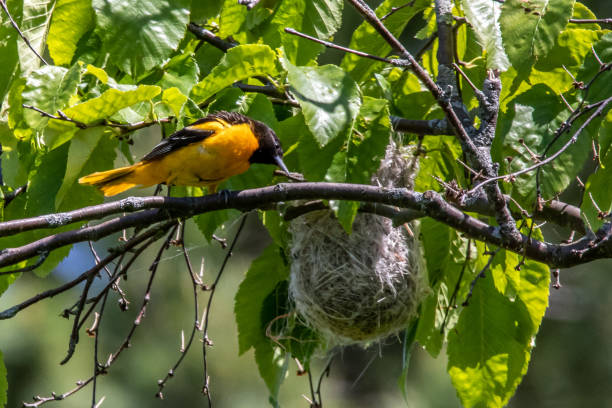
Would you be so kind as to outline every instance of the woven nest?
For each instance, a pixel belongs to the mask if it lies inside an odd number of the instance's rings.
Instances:
[[[416,314],[418,306],[426,291],[421,252],[418,240],[418,224],[414,222],[394,229],[389,219],[371,214],[358,214],[353,225],[353,232],[349,236],[329,210],[312,212],[293,220],[290,229],[292,236],[291,256],[292,260],[289,292],[298,312],[310,326],[324,334],[330,344],[368,343],[383,338],[404,328]],[[386,187],[412,187],[416,166],[416,159],[409,149],[399,147],[392,141],[372,183]]]

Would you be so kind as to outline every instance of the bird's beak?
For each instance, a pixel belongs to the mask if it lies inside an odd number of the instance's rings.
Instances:
[[[276,163],[285,173],[290,174],[290,173],[280,156],[275,156],[274,159]]]

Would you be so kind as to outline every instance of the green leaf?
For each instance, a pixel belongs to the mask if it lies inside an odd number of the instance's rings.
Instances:
[[[448,341],[449,373],[462,402],[467,407],[477,406],[496,407],[504,406],[516,389],[527,369],[534,340],[548,305],[550,274],[548,266],[532,261],[527,261],[516,271],[522,256],[501,249],[494,257],[489,269],[485,273],[485,278],[477,280],[469,305],[463,308],[458,323],[450,333]],[[482,256],[478,258],[477,269],[482,271],[489,258]],[[536,239],[542,239],[541,231],[534,229],[531,235]],[[485,246],[478,242],[479,252],[484,252]]]
[[[284,32],[284,29],[288,27],[320,39],[328,39],[341,27],[343,2],[339,0],[294,0],[281,2],[263,36],[264,42],[274,48],[283,48],[285,57],[294,64],[301,65],[306,65],[322,52],[325,47],[312,41]]]
[[[299,143],[296,148],[296,152],[299,160],[299,170],[305,177],[308,181],[321,181],[325,178],[335,156],[342,148],[345,142],[344,138],[337,138],[326,145],[322,147],[311,132],[305,125],[300,134]],[[301,117],[303,121],[303,115]]]
[[[115,148],[118,143],[117,139],[111,137],[112,133],[105,128],[97,127],[79,131],[71,140],[66,161],[66,168],[62,185],[55,195],[55,208],[63,211],[98,203],[102,201],[101,193],[89,186],[78,185],[77,179],[81,176],[97,171],[102,171],[111,168],[116,156]]]
[[[462,7],[468,22],[476,34],[479,43],[486,53],[486,65],[487,69],[495,69],[505,71],[509,67],[510,63],[503,47],[499,19],[501,12],[502,4],[494,1],[484,0],[461,0]]]
[[[306,31],[313,32],[316,37],[320,39],[326,39],[334,35],[340,27],[342,23],[342,14],[344,1],[340,0],[313,0],[306,2],[306,12],[304,16],[305,23],[302,28],[306,27]]]
[[[491,275],[487,274],[485,278],[478,280],[468,306],[463,309],[457,324],[448,336],[448,371],[454,386],[463,405],[467,408],[478,406],[494,408],[503,407],[514,393],[522,377],[526,371],[530,355],[533,326],[523,302],[512,302],[496,290]]]
[[[288,79],[292,92],[300,105],[307,124],[320,146],[324,146],[340,135],[344,136],[352,126],[361,105],[359,90],[356,84],[345,71],[336,66],[328,65],[317,67],[296,67],[283,57],[282,62],[288,73]]]
[[[287,267],[280,256],[280,248],[273,244],[266,248],[262,254],[253,262],[240,286],[235,298],[234,311],[238,328],[239,354],[243,354],[251,348],[255,348],[255,357],[260,373],[275,400],[278,393],[278,389],[286,371],[287,357],[284,352],[271,341],[266,335],[266,328],[270,321],[262,321],[264,304],[268,296],[274,291],[278,284],[287,279],[289,271]]]
[[[594,103],[607,98],[612,94],[612,71],[608,70],[601,73],[593,84],[589,89],[586,101]],[[585,60],[576,77],[577,81],[581,81],[586,84],[590,82],[600,70],[600,63],[591,52]],[[593,48],[597,54],[599,60],[605,63],[612,61],[612,32],[607,32],[598,42],[593,45]],[[611,107],[608,104],[608,109]]]
[[[0,55],[2,55],[3,62],[0,65],[0,112],[4,111],[4,99],[10,88],[11,83],[18,73],[18,67],[19,57],[18,53],[17,42],[21,40],[3,10],[0,14],[0,48]],[[21,2],[10,2],[7,6],[11,14],[18,24],[21,22]]]
[[[94,15],[90,0],[58,0],[54,9],[48,36],[47,43],[50,55],[56,65],[66,65],[70,64],[77,48],[77,44],[81,37],[93,27],[93,19]]]
[[[355,49],[375,55],[384,57],[392,51],[390,46],[366,20],[354,31],[349,47]],[[383,63],[379,63],[350,53],[346,53],[340,66],[349,73],[353,79],[359,83],[369,80],[373,80],[373,73],[381,68]],[[412,18],[429,6],[431,2],[426,0],[417,0],[411,3],[409,7],[403,7],[399,9],[384,20],[385,27],[398,38]],[[395,7],[400,7],[405,5],[407,1],[401,0],[386,0],[377,7],[376,14],[380,18],[388,13]]]
[[[507,157],[513,158],[509,164],[504,159],[507,174],[535,165],[532,155],[542,155],[546,147],[554,138],[555,131],[569,115],[561,101],[551,89],[542,84],[538,84],[514,99],[509,105],[507,112],[500,117],[500,135],[494,143],[496,158]],[[591,130],[587,127],[578,138],[577,142],[572,145],[553,162],[541,167],[541,190],[544,198],[547,199],[564,190],[580,171],[590,151],[592,138],[590,134]],[[528,207],[532,205],[535,198],[536,179],[535,171],[518,176],[512,184],[513,196],[523,205]],[[564,133],[548,151],[547,156],[551,155],[564,145],[579,126],[579,120],[571,132]],[[497,154],[501,151],[502,155]]]
[[[24,216],[29,217],[55,213],[56,208],[51,197],[55,197],[62,183],[67,161],[68,145],[64,145],[45,154],[40,154],[36,161],[34,169],[30,172],[28,188],[26,194],[25,212]],[[51,234],[60,232],[75,227],[73,225],[51,231],[45,230],[31,231],[21,234],[17,237],[9,237],[3,238],[4,242],[0,242],[0,247],[15,247],[35,241]],[[36,275],[43,277],[49,274],[68,254],[72,246],[70,245],[52,251],[42,265],[35,270]],[[30,265],[36,262],[38,258],[33,258],[27,261]]]
[[[7,403],[8,399],[8,389],[7,372],[6,368],[4,364],[2,352],[0,350],[0,407],[5,407]],[[2,292],[0,289],[0,293]]]
[[[164,90],[162,94],[162,102],[169,107],[172,111],[175,117],[179,117],[182,109],[184,105],[187,101],[188,97],[181,92],[177,87],[173,87]]]
[[[595,173],[591,174],[585,184],[585,189],[582,200],[581,210],[586,218],[591,229],[595,231],[603,224],[604,220],[602,216],[612,211],[612,188],[610,188],[610,180],[612,180],[612,149],[608,149],[610,140],[607,140],[605,144],[601,144],[602,136],[606,135],[609,139],[612,134],[612,112],[609,112],[600,130],[600,143],[601,147],[600,152],[600,166]],[[597,204],[597,209],[594,205]]]
[[[236,1],[230,0],[224,0],[219,19],[219,36],[222,38],[226,38],[234,35],[240,32],[242,25],[246,22],[247,8]]]
[[[81,78],[81,70],[79,65],[75,64],[69,69],[61,67],[48,65],[40,68],[30,73],[27,78],[25,87],[22,93],[23,103],[37,108],[54,115],[67,104],[72,96],[76,94],[78,85]],[[30,127],[39,129],[45,127],[49,119],[34,110],[26,109],[24,112],[24,117],[26,122]]]
[[[263,75],[274,75],[277,73],[275,61],[276,57],[275,53],[269,46],[260,44],[252,44],[248,45],[241,45],[230,49],[222,59],[220,63],[204,79],[194,86],[191,93],[191,97],[197,104],[205,101],[219,91],[237,81],[243,80],[251,77]]]
[[[437,138],[425,138],[422,146],[426,154],[420,158],[419,171],[415,180],[415,191],[424,191],[431,190],[442,191],[442,186],[433,178],[434,176],[445,180],[455,180],[459,182],[461,186],[465,186],[464,170],[456,160],[462,158],[462,153],[460,145],[455,138],[435,137]]]
[[[27,37],[33,49],[37,51],[38,55],[42,56],[45,46],[45,40],[47,36],[52,13],[55,6],[55,0],[24,0],[22,17],[20,25],[20,29]],[[25,75],[42,65],[41,61],[28,46],[25,42],[20,39],[17,43],[18,47],[21,74]]]
[[[164,73],[158,84],[163,88],[177,87],[184,95],[189,95],[193,86],[197,83],[199,72],[199,70],[194,58],[186,53],[171,59],[164,67]]]
[[[503,3],[500,21],[504,46],[512,65],[519,71],[526,71],[538,60],[546,57],[553,47],[559,34],[565,27],[572,14],[574,0],[532,0],[527,2],[519,0],[509,0]]]
[[[109,53],[109,61],[125,72],[135,77],[139,76],[165,61],[177,47],[184,36],[189,19],[189,0],[136,0],[128,2],[121,0],[93,0],[92,5],[96,15],[97,33],[102,39],[102,53]]]
[[[580,2],[576,1],[574,7],[572,17],[574,19],[589,19],[593,20],[597,18],[595,14],[586,6]],[[578,28],[590,30],[599,30],[602,28],[597,24],[584,24],[572,23],[570,22],[566,28]]]
[[[372,175],[376,172],[385,153],[386,146],[388,145],[391,128],[387,100],[364,97],[357,125],[358,132],[352,132],[346,148],[335,154],[334,158],[326,176],[326,181],[335,182],[343,182],[361,184],[370,184]],[[330,204],[335,211],[339,221],[345,230],[350,233],[352,229],[352,224],[359,208],[359,203],[346,201],[332,201]]]
[[[197,215],[193,219],[196,225],[208,242],[211,242],[214,233],[227,222],[238,218],[242,214],[234,210],[223,210],[221,211],[217,211],[209,212]]]
[[[69,118],[86,124],[90,124],[102,119],[105,119],[116,113],[122,109],[129,107],[139,102],[143,102],[150,101],[161,92],[161,88],[157,86],[147,85],[140,85],[134,89],[122,91],[117,89],[109,89],[100,95],[100,96],[70,107],[63,111]]]
[[[470,283],[474,275],[475,264],[477,253],[474,243],[468,245],[468,241],[460,236],[456,230],[425,217],[421,222],[420,235],[428,272],[429,282],[432,292],[421,305],[421,311],[416,335],[418,340],[432,356],[437,357],[442,347],[445,335],[456,324],[458,312],[454,305],[461,304],[466,297],[469,290]],[[451,298],[456,290],[455,298]]]

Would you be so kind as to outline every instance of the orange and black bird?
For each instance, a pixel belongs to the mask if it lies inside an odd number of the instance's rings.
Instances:
[[[216,192],[219,183],[233,176],[247,171],[251,163],[273,164],[279,166],[284,172],[289,173],[282,159],[283,151],[275,132],[265,124],[235,112],[220,111],[197,121],[176,132],[162,141],[137,163],[133,165],[112,170],[90,174],[79,179],[79,183],[97,187],[107,196],[115,195],[136,186],[146,187],[158,184],[196,186],[207,186],[210,194]]]

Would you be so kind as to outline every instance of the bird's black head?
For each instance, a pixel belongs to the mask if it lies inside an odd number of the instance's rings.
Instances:
[[[253,120],[251,125],[253,132],[257,138],[259,143],[259,147],[251,156],[249,160],[252,163],[274,164],[279,166],[284,172],[289,173],[289,172],[282,160],[283,154],[284,154],[279,140],[274,131],[264,123],[254,120]]]

